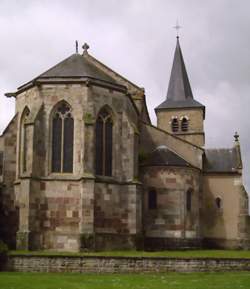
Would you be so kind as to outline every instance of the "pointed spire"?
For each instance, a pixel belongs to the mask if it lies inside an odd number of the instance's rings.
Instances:
[[[193,99],[193,96],[191,88],[186,70],[179,41],[179,37],[177,35],[177,42],[175,51],[173,64],[169,83],[167,95],[167,99],[175,101],[182,101],[190,98]]]
[[[193,98],[193,95],[189,80],[184,61],[181,49],[179,40],[179,36],[177,36],[177,40],[172,69],[167,93],[166,100],[156,108],[156,110],[170,108],[183,108],[202,107],[205,113],[205,107]]]

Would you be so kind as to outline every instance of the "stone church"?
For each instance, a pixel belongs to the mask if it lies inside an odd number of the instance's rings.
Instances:
[[[186,70],[178,36],[169,84],[165,101],[156,107],[157,126],[152,124],[147,109],[144,89],[123,77],[89,54],[87,43],[83,47],[83,54],[75,53],[40,75],[19,87],[16,92],[6,93],[6,97],[15,97],[16,113],[0,137],[0,237],[12,248],[31,250],[62,250],[66,251],[128,249],[158,250],[176,248],[248,248],[250,235],[247,194],[242,183],[242,165],[239,137],[237,133],[230,149],[205,149],[204,121],[206,112],[205,107],[194,98]]]

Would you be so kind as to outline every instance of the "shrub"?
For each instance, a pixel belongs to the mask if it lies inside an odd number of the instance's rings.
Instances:
[[[2,241],[0,239],[0,270],[2,269],[5,264],[7,258],[8,252],[8,248],[6,244]]]

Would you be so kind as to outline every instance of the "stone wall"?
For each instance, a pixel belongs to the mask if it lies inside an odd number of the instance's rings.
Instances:
[[[160,257],[156,258],[146,257],[98,257],[52,256],[10,256],[5,267],[5,271],[28,272],[55,272],[98,273],[145,273],[168,272],[209,272],[242,271],[250,271],[250,259],[229,259],[195,258],[190,259],[180,258],[172,258]]]
[[[16,244],[15,238],[18,227],[18,210],[15,202],[14,185],[16,170],[16,153],[17,121],[17,116],[15,116],[4,131],[1,137],[2,148],[1,149],[3,152],[3,169],[1,179],[2,183],[0,183],[0,208],[1,212],[0,229],[0,233],[1,239],[7,243],[10,248],[15,248]]]
[[[207,240],[204,246],[224,248],[247,248],[249,245],[249,228],[247,224],[248,214],[248,200],[247,195],[242,184],[242,179],[240,174],[210,174],[204,174],[203,179],[202,205],[201,218],[203,226],[202,227],[202,236]],[[220,198],[221,202],[220,208],[217,207],[215,202],[216,198]]]
[[[158,250],[166,248],[190,247],[197,246],[201,237],[200,232],[199,208],[200,206],[200,171],[190,168],[155,166],[150,167],[141,167],[142,178],[144,193],[143,220],[145,236],[146,240],[145,244],[148,249],[153,250]],[[156,194],[156,208],[150,208],[148,203],[149,193],[153,188]],[[187,210],[187,191],[191,189],[191,208]],[[150,238],[153,240],[150,242]]]
[[[175,109],[169,109],[161,110],[157,111],[157,127],[166,131],[173,134],[171,124],[173,118],[177,118],[179,124],[179,128],[178,132],[174,133],[179,137],[184,139],[192,143],[201,147],[205,145],[204,126],[203,128],[204,113],[202,108],[198,108],[182,109],[179,108]],[[188,131],[186,132],[181,131],[181,121],[184,116],[188,121]]]

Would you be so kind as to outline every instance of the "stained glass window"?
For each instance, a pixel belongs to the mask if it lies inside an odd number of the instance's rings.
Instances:
[[[62,102],[57,107],[53,115],[52,120],[52,172],[71,173],[73,172],[73,151],[74,129],[74,119],[73,119],[70,106],[66,102]]]
[[[113,123],[111,115],[106,109],[102,109],[99,114],[96,123],[96,173],[97,175],[112,176],[112,153],[113,131]]]

